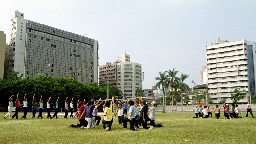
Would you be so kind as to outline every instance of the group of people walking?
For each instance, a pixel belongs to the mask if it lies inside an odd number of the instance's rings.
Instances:
[[[239,114],[241,114],[238,104],[228,104],[226,103],[223,105],[224,119],[227,118],[227,119],[236,118],[243,118],[243,116],[239,116]],[[191,118],[208,118],[210,115],[212,118],[212,112],[210,110],[210,103],[208,106],[204,106],[204,108],[202,105],[198,106],[197,104],[193,111],[193,113],[194,111],[196,116]],[[220,110],[219,105],[216,105],[216,106],[213,111],[215,114],[215,118],[218,119],[220,118]],[[248,117],[248,113],[250,113],[253,118],[254,118],[251,107],[250,100],[247,105],[247,112],[246,117]]]
[[[75,125],[73,124],[69,126],[71,127],[83,129],[89,129],[96,128],[96,125],[99,125],[101,118],[97,115],[98,109],[97,109],[99,105],[103,104],[103,106],[104,116],[102,122],[103,128],[106,131],[112,130],[113,116],[118,116],[118,123],[123,125],[123,129],[127,129],[127,124],[129,121],[130,125],[130,130],[131,130],[135,131],[141,125],[142,125],[144,129],[151,129],[154,127],[162,127],[162,124],[155,125],[155,104],[154,100],[152,103],[152,107],[148,108],[148,107],[145,101],[141,100],[135,103],[135,102],[129,99],[126,101],[115,101],[113,96],[111,100],[105,100],[105,102],[101,101],[101,99],[98,100],[96,104],[93,104],[94,99],[93,99],[87,103],[85,103],[82,101],[79,102],[79,106],[78,110],[76,114],[80,123]],[[148,127],[148,123],[146,122],[150,122],[150,127]],[[150,116],[148,116],[148,115],[148,110],[150,114]]]

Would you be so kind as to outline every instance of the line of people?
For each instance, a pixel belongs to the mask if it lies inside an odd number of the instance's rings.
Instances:
[[[24,114],[21,118],[22,119],[27,119],[28,103],[27,98],[25,93],[24,98],[21,105],[20,101],[19,94],[18,92],[15,102],[15,112],[13,116],[12,113],[12,112],[14,108],[14,102],[13,104],[14,95],[13,95],[9,98],[8,113],[4,116],[4,120],[5,119],[9,117],[9,119],[14,119],[14,118],[18,119],[19,111],[20,111],[22,107]],[[39,113],[37,118],[43,118],[43,117],[42,113],[44,108],[43,98],[42,95],[38,104],[35,98],[35,93],[34,95],[31,103],[32,111],[32,118],[36,118],[36,113],[38,110],[39,108]],[[59,106],[59,96],[57,99],[54,108],[55,106],[53,117],[51,115],[52,108],[51,107],[51,96],[47,101],[46,106],[47,114],[47,118],[56,118],[56,119],[58,118]],[[68,112],[70,112],[70,118],[73,118],[73,113],[74,109],[73,98],[72,99],[69,105],[66,97],[65,103],[65,107],[64,109],[65,113],[64,118],[67,118],[68,116]]]
[[[241,114],[238,104],[229,104],[225,103],[223,106],[224,111],[224,119],[227,118],[227,119],[236,118],[243,118],[243,116],[239,116],[239,114]],[[197,104],[193,111],[194,113],[195,111],[195,116],[191,117],[194,118],[207,118],[211,115],[212,118],[212,112],[210,110],[210,103],[208,106],[204,106],[204,109],[202,105],[199,106],[199,108]],[[213,111],[215,114],[215,118],[218,119],[220,118],[220,110],[219,105],[216,105],[216,107]],[[249,101],[247,105],[247,112],[246,117],[248,117],[248,113],[250,113],[253,119],[254,117],[252,113],[250,101]]]

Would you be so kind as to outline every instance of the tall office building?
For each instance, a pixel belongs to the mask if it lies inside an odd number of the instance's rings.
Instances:
[[[124,54],[121,56],[121,60],[117,65],[117,86],[123,93],[125,97],[132,98],[134,99],[136,97],[135,94],[137,89],[140,88],[142,89],[142,72],[141,64],[133,62],[130,62],[130,55],[126,54]]]
[[[66,77],[74,78],[83,83],[98,82],[98,42],[90,38],[62,30],[49,26],[28,20],[24,19],[24,14],[16,11],[12,20],[11,38],[10,42],[9,55],[9,72],[13,71],[20,72],[18,73],[24,77],[22,78],[35,77],[38,75],[48,75],[54,77]]]
[[[226,41],[220,41],[213,44],[207,47],[207,57],[208,79],[208,90],[209,96],[213,98],[215,103],[218,103],[221,99],[226,99],[226,102],[230,103],[232,102],[231,97],[232,92],[236,88],[240,88],[240,90],[245,90],[247,97],[239,101],[240,103],[247,102],[250,98],[250,93],[252,96],[255,92],[255,73],[256,69],[255,64],[256,56],[255,49],[256,43],[244,40],[239,41],[230,42]]]
[[[2,80],[4,76],[4,72],[5,64],[4,66],[5,58],[6,43],[6,36],[3,31],[0,31],[0,77]]]
[[[116,70],[117,66],[118,61],[113,63],[107,62],[106,65],[99,66],[99,82],[101,83],[105,83],[106,85],[108,81],[109,83],[109,84],[114,86],[117,87],[117,71],[116,73],[117,69]]]

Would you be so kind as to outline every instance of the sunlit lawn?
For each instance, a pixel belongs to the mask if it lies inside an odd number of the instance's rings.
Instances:
[[[26,120],[17,119],[11,120],[7,120],[3,119],[4,113],[0,113],[0,143],[96,143],[121,143],[119,144],[128,143],[217,143],[256,143],[256,119],[249,117],[250,118],[234,119],[231,120],[227,119],[223,119],[223,112],[220,119],[216,120],[215,118],[203,119],[192,119],[193,113],[169,113],[165,114],[159,113],[156,114],[156,123],[162,123],[164,127],[160,128],[154,128],[151,130],[146,130],[141,128],[137,131],[124,130],[117,122],[117,118],[114,118],[114,122],[112,127],[112,131],[104,131],[101,123],[96,129],[82,130],[75,128],[69,128],[69,124],[76,124],[78,119],[64,119],[63,116],[59,116],[59,119],[46,119],[46,115],[44,119],[31,119],[31,113],[29,113],[29,118]],[[19,117],[23,116],[20,112]],[[241,114],[245,117],[245,113]]]

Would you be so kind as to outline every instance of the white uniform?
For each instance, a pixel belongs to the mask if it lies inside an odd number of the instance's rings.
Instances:
[[[12,119],[12,115],[13,103],[12,101],[9,101],[8,112],[4,117],[7,118],[9,115],[9,119]]]

